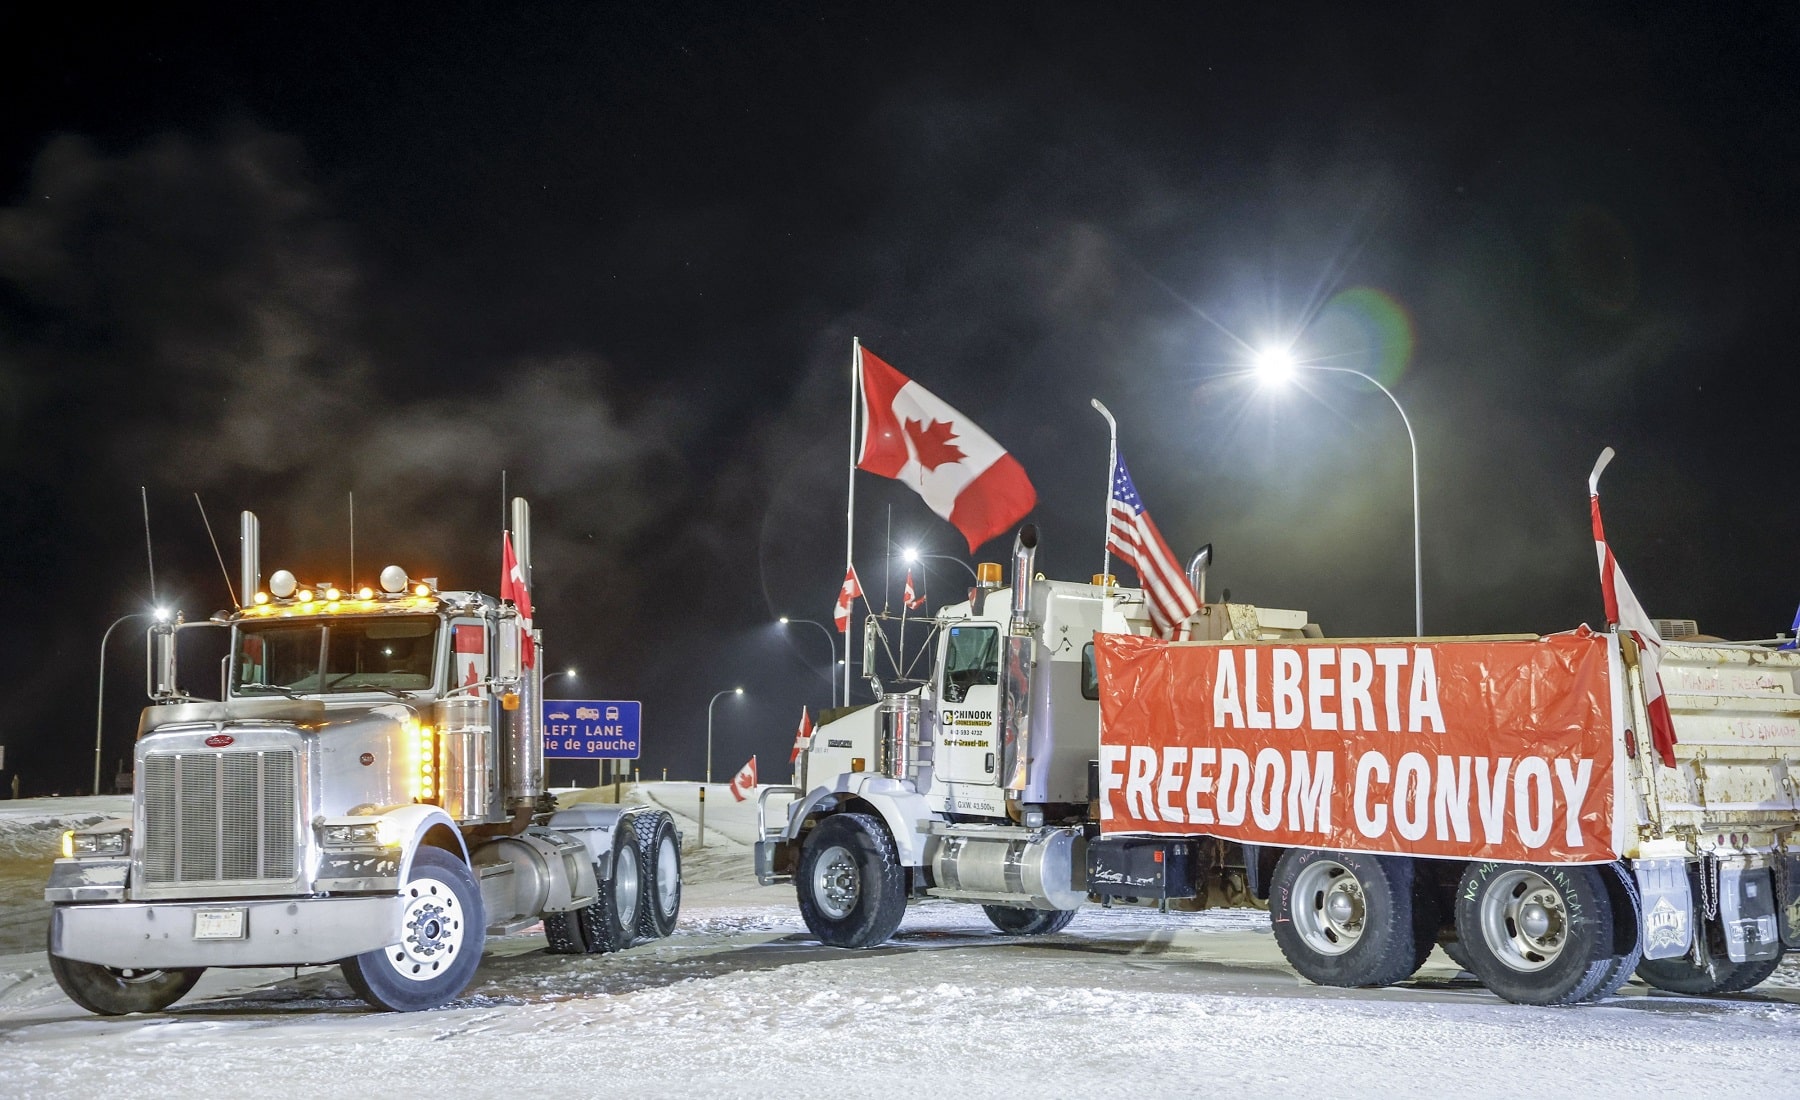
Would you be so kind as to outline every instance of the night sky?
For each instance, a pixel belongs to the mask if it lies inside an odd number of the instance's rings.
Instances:
[[[716,779],[756,752],[766,779],[782,779],[799,707],[827,702],[825,634],[779,614],[829,621],[843,566],[851,337],[974,419],[1019,459],[1038,488],[1043,572],[1079,579],[1099,570],[1108,439],[1089,398],[1109,404],[1140,492],[1179,556],[1216,544],[1208,595],[1305,610],[1332,635],[1411,634],[1413,581],[1407,437],[1392,404],[1360,378],[1315,372],[1278,394],[1238,374],[1265,343],[1381,378],[1417,431],[1428,633],[1548,632],[1603,621],[1584,481],[1603,445],[1620,452],[1601,487],[1612,545],[1649,612],[1732,638],[1787,630],[1800,598],[1794,453],[1800,280],[1800,20],[1793,5],[803,5],[445,5],[11,6],[0,12],[0,493],[6,630],[5,772],[31,794],[84,790],[92,773],[97,645],[108,622],[151,603],[138,487],[147,487],[158,599],[200,619],[229,602],[193,494],[219,533],[235,585],[237,511],[263,516],[263,571],[366,584],[389,561],[454,588],[498,588],[501,475],[534,505],[537,603],[552,668],[579,667],[581,695],[644,701],[647,770],[697,778],[710,696],[742,683],[716,710]],[[856,559],[879,604],[891,545],[968,558],[960,536],[901,485],[858,474]],[[142,695],[143,640],[130,625],[109,649],[106,773],[127,753]],[[939,559],[925,572],[933,606],[959,598],[967,572]],[[348,493],[356,496],[356,578],[349,578]],[[191,691],[217,684],[207,659],[185,673]]]

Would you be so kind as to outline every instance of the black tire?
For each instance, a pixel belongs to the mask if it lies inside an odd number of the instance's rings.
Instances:
[[[989,919],[999,931],[1013,935],[1047,935],[1062,931],[1074,918],[1076,910],[1044,910],[998,905],[983,905],[983,909]]]
[[[162,1011],[192,989],[206,968],[152,969],[113,968],[91,963],[63,958],[50,953],[49,965],[55,980],[69,998],[82,1008],[99,1015],[111,1016]]]
[[[1621,864],[1613,863],[1601,868],[1610,890],[1614,916],[1613,958],[1608,971],[1590,999],[1598,1000],[1613,996],[1625,985],[1641,962],[1643,946],[1640,915],[1640,892],[1634,875]]]
[[[1465,972],[1473,973],[1468,954],[1462,943],[1458,940],[1451,939],[1443,941],[1440,945],[1452,962]]]
[[[681,858],[679,838],[670,815],[662,812],[634,814],[633,827],[643,859],[644,873],[642,879],[643,902],[636,929],[639,938],[645,940],[665,938],[672,933],[678,921],[681,901]]]
[[[795,877],[799,908],[809,929],[827,946],[860,948],[878,945],[892,936],[904,916],[907,901],[906,876],[895,847],[883,824],[871,815],[845,812],[828,816],[805,836]]]
[[[597,953],[621,950],[631,946],[644,904],[642,885],[644,880],[644,862],[635,831],[629,819],[621,819],[613,831],[611,875],[603,879],[597,874],[597,897],[595,903],[578,912],[577,922],[587,951]]]
[[[1414,867],[1410,859],[1359,853],[1289,849],[1277,862],[1271,883],[1270,904],[1273,933],[1288,963],[1305,978],[1319,985],[1346,987],[1388,986],[1411,975],[1421,962],[1414,891]]]
[[[458,857],[435,847],[422,847],[415,853],[408,881],[400,893],[406,901],[398,942],[342,961],[341,966],[345,979],[358,996],[377,1008],[401,1012],[433,1009],[455,998],[468,987],[479,964],[485,940],[485,919],[480,890],[468,866]]]
[[[1473,973],[1495,994],[1514,1003],[1545,1006],[1573,1004],[1592,998],[1607,979],[1615,975],[1615,929],[1611,897],[1601,870],[1589,865],[1525,865],[1478,863],[1468,866],[1457,892],[1456,928]]]

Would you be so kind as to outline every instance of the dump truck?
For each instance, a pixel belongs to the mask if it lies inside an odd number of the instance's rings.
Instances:
[[[529,505],[513,499],[502,596],[446,589],[390,564],[372,585],[302,583],[287,569],[260,577],[260,525],[252,512],[241,516],[241,606],[199,622],[160,622],[150,629],[149,697],[138,726],[132,815],[69,832],[48,881],[50,970],[71,1000],[106,1015],[162,1010],[189,991],[207,968],[338,964],[351,988],[372,1006],[401,1012],[433,1008],[458,996],[471,983],[487,936],[520,931],[541,920],[552,953],[602,952],[669,934],[678,916],[681,893],[680,836],[665,812],[591,804],[559,809],[546,787],[541,706],[543,633],[529,622]],[[218,700],[195,698],[177,686],[177,635],[197,626],[230,632]]]
[[[1304,978],[1329,986],[1384,986],[1409,978],[1438,944],[1496,995],[1519,1004],[1571,1004],[1611,995],[1634,973],[1655,988],[1698,995],[1748,989],[1768,976],[1800,938],[1800,795],[1792,770],[1800,760],[1800,654],[1774,646],[1676,636],[1662,650],[1661,679],[1677,736],[1666,762],[1653,746],[1642,657],[1632,634],[1620,630],[1441,638],[1330,638],[1302,612],[1237,603],[1208,603],[1187,621],[1187,641],[1154,638],[1144,593],[1098,575],[1085,584],[1035,575],[1036,528],[1024,527],[1015,544],[1010,589],[987,562],[970,597],[935,615],[935,666],[927,683],[830,716],[815,729],[795,785],[763,792],[754,860],[761,883],[793,882],[805,924],[826,945],[867,948],[892,936],[911,900],[936,898],[980,904],[1000,933],[1035,936],[1062,930],[1082,905],[1149,905],[1180,912],[1232,905],[1266,909],[1283,955]]]

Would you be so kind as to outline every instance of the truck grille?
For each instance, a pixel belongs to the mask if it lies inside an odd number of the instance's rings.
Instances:
[[[145,883],[158,886],[293,880],[297,870],[298,793],[295,782],[296,753],[288,750],[157,753],[146,757],[138,781],[144,804],[143,870]]]

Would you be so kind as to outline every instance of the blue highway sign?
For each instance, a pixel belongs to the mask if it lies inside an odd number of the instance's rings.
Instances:
[[[641,749],[641,703],[637,701],[545,700],[542,704],[545,757],[557,758],[602,759],[638,759]]]

